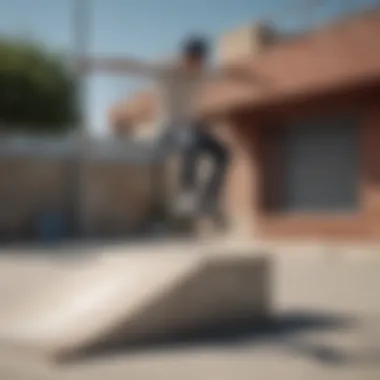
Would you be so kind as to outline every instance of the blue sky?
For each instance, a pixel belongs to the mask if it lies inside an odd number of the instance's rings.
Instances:
[[[202,33],[214,40],[225,30],[270,15],[273,21],[284,27],[295,29],[308,27],[310,23],[316,24],[350,10],[373,4],[380,0],[324,0],[320,6],[314,8],[313,14],[300,11],[299,5],[308,0],[179,0],[90,0],[92,5],[90,52],[99,55],[125,55],[146,59],[154,59],[174,53],[177,46],[187,34]],[[71,52],[72,46],[72,16],[74,0],[0,0],[0,34],[24,35],[46,44],[55,49]],[[135,79],[97,75],[89,79],[87,107],[88,120],[95,132],[105,132],[105,118],[107,109],[115,100],[125,97],[144,83]],[[295,10],[287,13],[281,11],[287,8]]]

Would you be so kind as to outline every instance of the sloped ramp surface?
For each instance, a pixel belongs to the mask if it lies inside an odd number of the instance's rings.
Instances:
[[[174,255],[156,254],[155,253],[129,257],[105,256],[79,269],[64,272],[41,289],[31,290],[28,295],[12,305],[0,315],[0,340],[2,344],[24,349],[56,359],[77,353],[89,348],[119,342],[132,343],[147,339],[192,330],[218,322],[241,318],[264,317],[268,314],[269,280],[269,265],[268,258],[236,255],[223,256],[198,254]]]

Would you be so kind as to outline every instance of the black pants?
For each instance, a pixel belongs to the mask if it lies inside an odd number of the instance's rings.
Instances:
[[[164,154],[173,147],[180,150],[183,161],[180,182],[182,191],[196,192],[198,188],[198,167],[200,163],[200,159],[208,156],[212,163],[212,172],[206,180],[206,184],[203,192],[200,205],[203,210],[208,212],[217,211],[218,203],[225,180],[229,159],[229,153],[227,147],[213,135],[207,131],[203,125],[195,125],[191,130],[191,135],[189,139],[181,144],[178,140],[177,128],[173,127],[169,133],[165,135],[160,145],[160,149]]]
[[[210,175],[206,180],[206,185],[203,192],[200,205],[203,211],[208,212],[214,212],[218,213],[218,203],[225,180],[229,161],[229,152],[226,146],[214,136],[202,125],[195,125],[191,129],[191,138],[184,142],[179,142],[178,137],[178,130],[175,126],[169,129],[171,131],[164,135],[161,141],[158,145],[157,153],[159,157],[165,157],[167,153],[173,150],[179,150],[182,157],[182,167],[180,177],[180,186],[182,191],[196,192],[198,188],[198,167],[202,158],[208,156],[211,160],[213,169]],[[156,176],[160,177],[160,173],[156,171]],[[160,186],[158,184],[157,192]],[[157,180],[157,184],[161,181]]]
[[[183,154],[183,165],[181,183],[184,191],[193,191],[197,188],[198,170],[200,159],[207,156],[211,160],[212,166],[212,172],[206,180],[206,184],[201,202],[201,208],[211,211],[218,206],[218,203],[225,180],[229,158],[229,154],[228,150],[221,141],[200,127],[194,129],[194,133],[192,141],[185,148]]]

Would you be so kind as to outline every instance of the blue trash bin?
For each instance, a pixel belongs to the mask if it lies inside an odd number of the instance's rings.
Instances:
[[[39,215],[37,222],[37,231],[38,239],[43,242],[56,242],[62,240],[66,235],[66,224],[64,218],[60,213],[54,212],[47,212]]]

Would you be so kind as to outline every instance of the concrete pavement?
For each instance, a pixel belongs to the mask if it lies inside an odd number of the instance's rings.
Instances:
[[[0,378],[8,380],[72,380],[102,380],[108,377],[115,380],[128,378],[132,380],[189,379],[199,378],[204,379],[238,380],[255,379],[275,380],[279,379],[314,380],[376,380],[380,378],[380,258],[364,258],[359,260],[325,255],[296,255],[276,256],[273,292],[278,322],[262,330],[248,329],[232,332],[223,331],[179,344],[169,343],[160,347],[148,347],[132,352],[122,347],[115,351],[106,352],[101,356],[84,358],[80,361],[62,365],[48,365],[38,360],[23,357],[11,352],[0,352]]]

